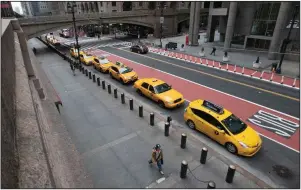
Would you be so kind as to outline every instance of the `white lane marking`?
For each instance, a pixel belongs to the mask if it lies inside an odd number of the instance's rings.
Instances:
[[[224,92],[211,88],[197,83],[189,80],[172,74],[156,69],[139,63],[132,60],[130,60],[121,56],[116,55],[103,50],[99,50],[105,52],[108,54],[122,58],[129,61],[149,68],[154,69],[158,71],[175,77],[192,83],[198,85],[212,90],[229,96],[249,103],[266,109],[269,110],[273,111],[277,113],[282,114],[288,117],[295,119],[299,121],[299,119],[295,117],[270,108],[266,107],[250,101],[237,97],[233,95],[228,94]],[[298,153],[299,153],[299,151],[292,148],[271,138],[264,135],[260,133],[258,133],[262,136],[272,141],[285,147]],[[187,102],[191,102],[189,100],[185,99]]]
[[[175,77],[186,81],[189,82],[193,83],[202,87],[204,87],[217,92],[224,94],[237,99],[244,101],[257,106],[267,109],[271,111],[273,111],[277,113],[282,114],[288,117],[295,119],[299,121],[300,119],[295,117],[279,111],[263,106],[245,99],[237,97],[233,95],[220,91],[204,85],[189,80],[175,75],[170,73],[165,72],[155,68],[148,66],[142,64],[128,59],[121,56],[115,55],[117,54],[110,53],[106,51],[102,50],[99,51],[103,51],[108,53],[106,54],[110,54],[124,59],[137,64],[140,65],[147,67],[151,69],[157,70],[158,71]]]
[[[156,181],[158,184],[162,182],[167,178],[163,177],[157,180]]]

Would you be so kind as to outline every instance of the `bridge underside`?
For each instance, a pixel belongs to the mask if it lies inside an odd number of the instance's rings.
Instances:
[[[113,24],[117,23],[138,25],[154,29],[154,37],[160,37],[160,31],[161,25],[159,21],[159,16],[149,15],[147,16],[134,17],[114,18],[90,19],[81,20],[77,20],[76,23],[77,26],[91,24]],[[43,23],[20,23],[23,30],[26,35],[27,35],[28,39],[40,36],[43,34],[48,33],[62,29],[67,28],[73,27],[73,22],[70,20],[66,21],[51,22]],[[163,36],[168,36],[177,34],[178,25],[179,23],[189,19],[189,15],[187,14],[185,15],[175,15],[165,16],[163,26]]]

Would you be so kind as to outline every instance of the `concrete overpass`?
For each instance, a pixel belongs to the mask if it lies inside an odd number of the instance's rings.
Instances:
[[[77,25],[82,25],[90,23],[98,24],[105,23],[103,24],[116,23],[121,23],[134,24],[148,27],[154,29],[154,36],[159,37],[160,33],[160,26],[159,19],[161,10],[143,10],[139,11],[135,11],[129,11],[106,13],[84,14],[78,14],[75,16],[76,18]],[[43,34],[68,27],[72,27],[72,15],[68,14],[69,15],[49,16],[42,16],[36,17],[22,18],[18,19],[21,26],[28,39],[39,36]],[[167,30],[163,32],[167,35],[175,35],[177,32],[178,24],[184,21],[189,20],[189,14],[190,10],[188,9],[177,10],[169,8],[164,11],[164,25]]]

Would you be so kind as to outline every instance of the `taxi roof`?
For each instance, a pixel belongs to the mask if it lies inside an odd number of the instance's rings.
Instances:
[[[217,113],[214,111],[207,108],[203,106],[204,100],[200,99],[196,100],[195,100],[191,102],[190,101],[189,107],[197,109],[204,111],[209,114],[218,119],[219,120],[223,120],[230,116],[232,113],[228,110],[224,108],[223,109],[223,113],[221,114]]]
[[[146,82],[153,86],[155,86],[165,83],[165,82],[159,79],[153,78],[143,78],[145,79],[141,79],[141,81]]]

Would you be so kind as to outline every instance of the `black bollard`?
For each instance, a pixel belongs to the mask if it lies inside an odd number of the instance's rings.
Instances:
[[[228,183],[232,183],[233,182],[234,174],[235,176],[236,167],[234,165],[230,165],[228,169],[228,171],[226,177],[226,182]]]
[[[125,97],[124,93],[121,93],[121,103],[124,104],[125,104]]]
[[[168,122],[165,123],[165,128],[164,132],[165,136],[169,136],[169,131],[170,123]]]
[[[117,93],[117,89],[115,87],[114,92],[114,97],[117,99],[118,98]]]
[[[98,86],[100,86],[100,78],[98,76],[97,81]]]
[[[154,126],[154,113],[150,113],[150,125],[153,126]]]
[[[186,134],[183,133],[181,136],[181,148],[184,149],[186,148],[186,142],[187,138]]]
[[[83,66],[82,71],[82,73],[85,74],[85,70]]]
[[[216,185],[215,187],[215,182],[211,181],[210,181],[207,186],[207,189],[215,189]]]
[[[92,79],[91,71],[89,71],[89,79]]]
[[[96,82],[95,74],[93,74],[93,82]]]
[[[188,164],[184,159],[181,164],[180,177],[182,178],[186,178],[187,174]]]
[[[106,85],[108,86],[108,93],[111,94],[111,85],[110,84]]]
[[[106,88],[105,83],[105,81],[102,81],[102,87],[105,91]]]
[[[143,117],[143,106],[141,104],[139,107],[139,117]]]
[[[203,149],[202,147],[200,162],[201,164],[205,164],[206,163],[207,153],[208,153],[208,149],[204,147]]]
[[[87,77],[88,75],[88,70],[86,68],[85,73]]]
[[[129,102],[130,106],[130,110],[133,110],[133,99],[130,99]]]
[[[172,119],[171,116],[168,116],[167,118],[167,122],[170,123],[171,123]]]
[[[79,69],[80,73],[82,69],[80,65]]]

